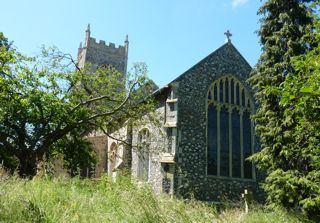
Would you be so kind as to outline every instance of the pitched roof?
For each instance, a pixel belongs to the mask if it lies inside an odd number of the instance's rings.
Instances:
[[[242,63],[244,67],[245,71],[246,69],[248,71],[243,74],[239,74],[240,76],[244,75],[243,78],[248,78],[248,76],[252,68],[250,65],[236,48],[231,42],[227,42],[216,50],[214,51],[203,59],[201,60],[186,71],[173,80],[163,87],[153,92],[153,95],[156,95],[167,90],[172,83],[178,81],[191,72],[196,68],[210,62],[216,62],[215,66],[216,65],[220,63],[230,64],[231,65],[236,63],[237,64]]]

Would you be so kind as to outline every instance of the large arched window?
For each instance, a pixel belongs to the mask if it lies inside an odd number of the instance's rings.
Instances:
[[[137,174],[138,178],[139,178],[146,181],[148,180],[149,172],[149,160],[150,152],[149,154],[150,144],[150,134],[148,130],[149,129],[144,129],[140,131],[138,135],[138,169]]]
[[[251,179],[255,177],[254,169],[250,161],[245,160],[253,153],[254,145],[254,127],[249,116],[254,112],[254,105],[249,93],[238,79],[231,76],[223,76],[215,81],[209,88],[207,100],[207,118],[208,122],[207,127],[207,174],[210,175],[239,178]]]

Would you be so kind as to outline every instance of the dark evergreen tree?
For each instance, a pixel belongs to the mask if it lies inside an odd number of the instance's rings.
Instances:
[[[287,77],[283,86],[283,96],[279,104],[285,109],[284,115],[287,120],[292,120],[294,127],[291,134],[294,139],[290,152],[300,159],[297,160],[303,161],[302,169],[300,169],[293,174],[288,175],[290,182],[296,182],[294,188],[299,196],[299,204],[303,209],[311,218],[320,220],[320,132],[320,57],[320,44],[305,55],[293,58],[292,62],[297,74]],[[320,43],[320,23],[319,14],[320,10],[318,2],[315,9],[319,11],[315,15],[314,26],[315,24],[315,31],[314,33],[317,43]]]
[[[304,207],[302,201],[309,196],[313,196],[308,192],[309,188],[306,184],[300,181],[312,168],[307,150],[297,146],[297,136],[295,130],[297,125],[297,121],[294,115],[288,115],[286,111],[293,108],[283,106],[280,102],[284,95],[283,86],[286,79],[298,74],[292,62],[292,58],[306,55],[316,44],[314,36],[313,21],[313,17],[310,5],[315,1],[309,0],[269,0],[263,1],[263,5],[259,10],[258,14],[262,15],[261,23],[261,27],[258,32],[262,47],[262,54],[256,67],[249,81],[253,87],[258,105],[257,113],[254,117],[257,133],[260,139],[261,151],[253,156],[252,159],[262,170],[266,171],[267,175],[264,187],[267,193],[267,200],[269,204],[274,206],[279,205],[290,208]],[[306,137],[302,140],[308,140]]]

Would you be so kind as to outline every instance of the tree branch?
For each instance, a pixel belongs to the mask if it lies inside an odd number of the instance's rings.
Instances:
[[[120,142],[128,146],[132,146],[132,144],[131,144],[126,141],[115,137],[111,135],[101,126],[96,124],[97,123],[91,123],[90,121],[90,124],[95,126],[99,128],[105,135],[112,139]]]
[[[104,99],[108,99],[108,100],[116,102],[120,102],[121,101],[114,100],[109,97],[110,96],[104,95],[102,96],[96,97],[86,101],[79,103],[72,109],[71,110],[70,112],[73,112],[81,106],[97,101]]]
[[[84,120],[79,121],[78,124],[82,124],[96,118],[106,116],[111,115],[117,112],[118,111],[126,104],[130,97],[133,89],[138,82],[136,81],[135,81],[130,88],[129,91],[128,95],[126,97],[122,103],[112,111],[110,111],[106,112],[93,115],[88,118]]]

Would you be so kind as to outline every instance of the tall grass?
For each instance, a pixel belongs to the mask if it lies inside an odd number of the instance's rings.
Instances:
[[[167,196],[156,196],[149,187],[136,185],[126,178],[119,178],[116,182],[106,177],[96,180],[88,180],[60,178],[36,178],[32,180],[25,180],[13,177],[0,177],[0,222],[101,222],[150,222],[154,223],[159,222],[302,222],[296,216],[288,215],[284,212],[266,212],[262,209],[258,209],[246,216],[241,209],[233,208],[217,213],[215,207],[205,203],[194,201],[185,201],[178,199],[174,199]]]
[[[41,178],[30,180],[24,180],[16,178],[12,178],[1,181],[0,186],[0,222],[205,222],[209,222],[216,217],[215,211],[213,207],[197,202],[193,202],[187,203],[181,200],[175,200],[165,196],[156,197],[148,187],[139,187],[135,185],[129,180],[125,178],[118,179],[116,183],[108,178],[104,178],[97,180],[65,179],[66,178]]]

